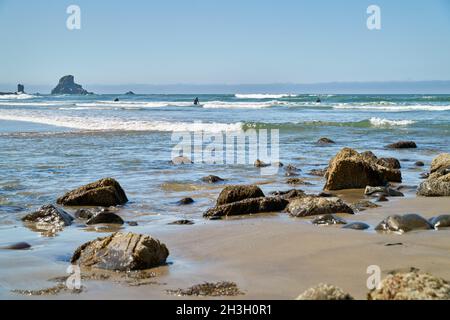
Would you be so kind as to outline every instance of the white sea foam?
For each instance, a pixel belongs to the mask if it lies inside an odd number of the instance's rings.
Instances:
[[[241,99],[278,99],[292,97],[296,97],[299,95],[289,94],[235,94],[235,97]]]
[[[143,101],[120,101],[116,102],[112,101],[96,101],[98,102],[77,103],[76,106],[79,107],[89,107],[112,108],[156,108],[169,107],[174,106],[172,107],[194,106],[193,102],[188,102],[182,101],[178,102],[162,101],[153,101],[149,102]]]
[[[28,94],[8,94],[4,95],[0,95],[0,99],[13,100],[31,99],[36,98],[36,96]]]
[[[398,105],[393,103],[377,104],[369,104],[371,105],[363,104],[341,104],[332,107],[335,109],[344,109],[367,110],[371,110],[394,111],[446,111],[450,110],[450,105]]]
[[[17,106],[21,107],[34,106],[42,107],[49,106],[55,106],[70,105],[74,105],[74,103],[72,102],[64,101],[44,102],[36,102],[32,101],[26,102],[17,102],[11,101],[7,102],[3,101],[0,101],[0,106],[11,106],[15,107]]]
[[[373,117],[369,120],[372,126],[407,126],[415,123],[415,121],[411,120],[392,120],[375,117]]]
[[[269,108],[278,103],[274,101],[262,102],[232,102],[216,101],[212,101],[210,102],[206,102],[203,104],[203,108],[210,109],[258,109]]]
[[[133,120],[113,118],[81,117],[65,116],[51,116],[40,114],[12,114],[0,113],[0,120],[19,121],[36,123],[82,130],[107,131],[162,131],[166,132],[195,131],[218,132],[225,131],[241,131],[243,124],[239,122],[237,123],[214,123],[192,122],[178,122],[156,121]]]

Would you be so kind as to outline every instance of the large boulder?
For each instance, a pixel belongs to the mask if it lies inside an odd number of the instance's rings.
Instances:
[[[91,93],[82,88],[82,86],[74,82],[74,76],[72,75],[68,75],[63,77],[59,80],[59,81],[58,85],[52,90],[51,94],[65,94],[84,95],[91,94]]]
[[[381,231],[393,232],[402,233],[409,232],[415,230],[426,230],[433,229],[433,226],[424,218],[416,214],[407,214],[402,216],[398,215],[389,216],[380,223],[374,230]]]
[[[71,191],[58,199],[56,203],[67,206],[99,206],[106,207],[124,204],[129,201],[124,191],[118,182],[111,178],[105,178]]]
[[[354,214],[354,211],[346,204],[340,199],[335,197],[327,198],[318,197],[314,196],[308,196],[301,198],[292,199],[286,209],[290,216],[297,217],[302,217],[327,214],[340,213]]]
[[[62,227],[71,225],[71,224],[74,219],[72,216],[60,208],[53,205],[45,205],[38,210],[27,215],[22,218],[22,221],[31,223],[35,223],[41,225],[46,225],[58,227]]]
[[[242,215],[254,214],[272,212],[276,212],[284,210],[288,204],[288,200],[286,200],[280,197],[262,197],[260,198],[256,198],[246,199],[238,201],[217,206],[206,211],[203,216],[206,218]]]
[[[450,284],[446,281],[440,278],[427,274],[414,271],[415,272],[400,273],[389,275],[380,283],[380,287],[368,293],[368,300],[450,300]]]
[[[432,173],[428,176],[427,180],[423,182],[419,185],[417,193],[419,196],[434,197],[446,196],[450,196],[450,154],[441,154],[432,161],[431,168]]]
[[[377,164],[373,158],[363,154],[363,155],[350,148],[344,148],[331,160],[326,175],[327,181],[324,190],[331,190],[354,189],[364,188],[368,185],[375,186],[385,186],[389,181],[396,182],[401,182],[402,179],[400,170],[392,169]]]
[[[264,193],[262,191],[258,186],[252,185],[236,185],[234,186],[228,186],[222,190],[218,198],[216,205],[218,206],[235,202],[247,199],[265,197]]]
[[[77,264],[84,267],[90,267],[109,270],[120,271],[144,270],[165,264],[167,258],[169,254],[167,247],[159,241],[149,236],[131,233],[115,233],[107,237],[98,239],[85,243],[76,250],[71,260],[72,264]]]

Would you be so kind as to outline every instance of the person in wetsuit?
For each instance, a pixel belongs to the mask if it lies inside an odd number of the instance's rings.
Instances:
[[[194,101],[194,105],[199,105],[199,99],[197,96]]]

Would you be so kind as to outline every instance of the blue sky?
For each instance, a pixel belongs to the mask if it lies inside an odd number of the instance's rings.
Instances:
[[[19,83],[53,85],[64,74],[74,74],[78,82],[85,84],[118,84],[137,83],[154,84],[187,83],[215,84],[222,83],[310,83],[340,81],[439,80],[450,79],[450,0],[370,0],[317,0],[313,1],[285,0],[134,0],[125,1],[87,0],[58,1],[50,0],[32,1],[0,0],[0,83]],[[366,8],[372,4],[380,5],[382,15],[382,30],[370,32],[366,26]],[[66,9],[72,3],[81,7],[81,30],[69,31],[66,27]]]

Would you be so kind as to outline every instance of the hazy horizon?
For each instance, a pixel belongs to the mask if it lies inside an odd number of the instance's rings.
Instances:
[[[193,83],[143,84],[136,83],[134,84],[86,84],[80,83],[75,77],[75,82],[79,83],[88,91],[100,94],[122,94],[129,91],[132,91],[137,94],[212,94],[259,93],[294,93],[317,94],[419,94],[450,94],[450,80],[418,81],[388,81],[344,82],[302,83],[265,83],[243,84],[197,84]],[[31,93],[35,93],[48,94],[56,86],[57,80],[53,85],[47,84],[28,84],[24,83],[26,92]],[[12,92],[16,90],[17,84],[0,84],[0,92]]]

